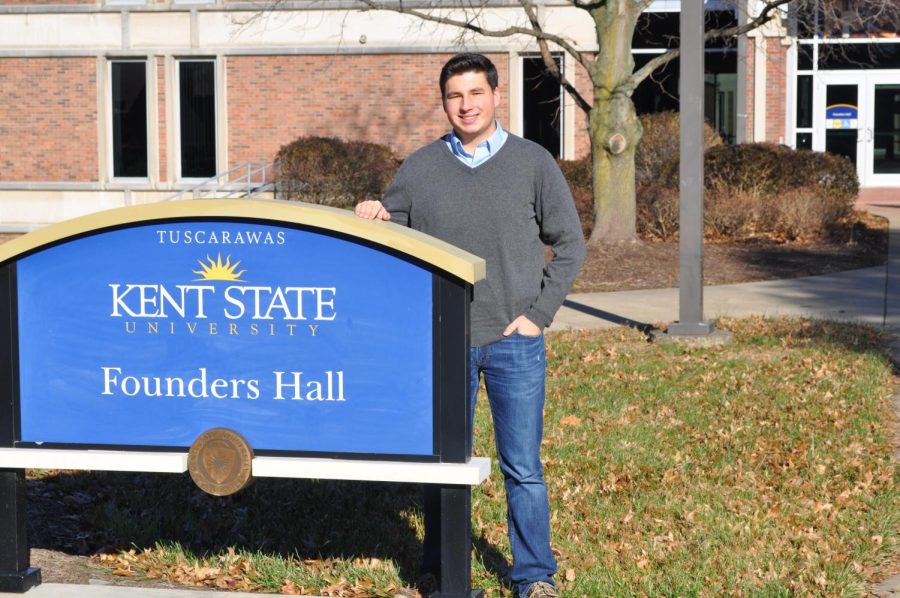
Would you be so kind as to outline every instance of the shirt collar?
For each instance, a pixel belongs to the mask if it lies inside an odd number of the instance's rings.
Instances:
[[[503,144],[508,134],[503,129],[499,122],[495,119],[495,131],[489,138],[479,144],[475,149],[476,154],[480,148],[484,148],[489,156],[499,149]],[[469,154],[465,149],[462,142],[452,129],[448,135],[448,140],[453,153],[458,157],[472,158],[475,154]]]

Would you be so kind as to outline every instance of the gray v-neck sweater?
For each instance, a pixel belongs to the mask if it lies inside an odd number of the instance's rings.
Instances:
[[[581,227],[568,186],[558,166],[548,152],[539,145],[510,134],[501,149],[487,161],[472,169],[453,155],[444,140],[440,139],[416,151],[405,160],[382,201],[393,222],[424,232],[481,257],[486,261],[486,279],[476,283],[471,311],[471,344],[481,346],[501,339],[505,327],[521,314],[542,328],[549,325],[569,290],[584,259],[585,247]],[[545,264],[544,244],[551,246],[553,258]]]

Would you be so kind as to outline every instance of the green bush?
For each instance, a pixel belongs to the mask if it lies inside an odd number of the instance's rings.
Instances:
[[[380,199],[393,178],[399,166],[399,161],[388,146],[370,143],[322,137],[301,137],[281,147],[276,157],[280,170],[277,181],[277,196],[283,199],[298,200],[344,208],[348,208],[365,199]]]

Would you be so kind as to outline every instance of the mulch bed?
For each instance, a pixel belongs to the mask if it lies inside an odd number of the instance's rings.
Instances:
[[[708,243],[704,245],[703,273],[705,285],[717,285],[817,275],[880,265],[886,262],[888,234],[886,230],[872,231],[863,242],[826,244],[791,244],[764,239],[738,243]],[[639,241],[593,246],[588,247],[588,255],[574,289],[575,292],[598,292],[677,287],[679,283],[679,248],[677,242],[643,242]]]

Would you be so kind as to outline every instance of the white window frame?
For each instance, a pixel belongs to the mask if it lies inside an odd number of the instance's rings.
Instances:
[[[220,91],[219,62],[216,57],[176,57],[174,61],[173,92],[173,99],[174,111],[172,130],[174,141],[174,162],[175,182],[180,183],[199,183],[219,174],[221,170],[220,158],[221,130],[219,119],[219,105]],[[181,121],[181,106],[180,65],[184,62],[209,62],[213,64],[213,87],[215,95],[213,104],[214,108],[215,140],[216,172],[209,177],[183,177],[181,172],[182,164]]]
[[[110,182],[119,183],[126,183],[145,184],[150,182],[152,162],[151,155],[151,95],[151,61],[145,57],[137,58],[111,58],[106,61],[106,91],[104,98],[106,107],[108,132],[106,136],[106,149],[108,178]],[[147,177],[119,177],[115,176],[113,109],[113,89],[112,76],[114,63],[127,63],[144,63],[145,73],[146,121],[145,119],[146,135]]]
[[[574,159],[574,148],[570,147],[571,141],[568,134],[570,125],[568,117],[570,110],[567,100],[568,95],[563,85],[559,83],[559,92],[560,96],[559,111],[560,130],[559,135],[559,159]],[[525,105],[524,92],[525,81],[524,64],[525,59],[541,58],[540,53],[530,52],[518,54],[518,69],[519,79],[517,92],[519,107],[516,125],[520,135],[524,138],[524,109]],[[564,77],[568,71],[567,53],[560,51],[555,51],[550,54],[558,59],[561,72]]]

